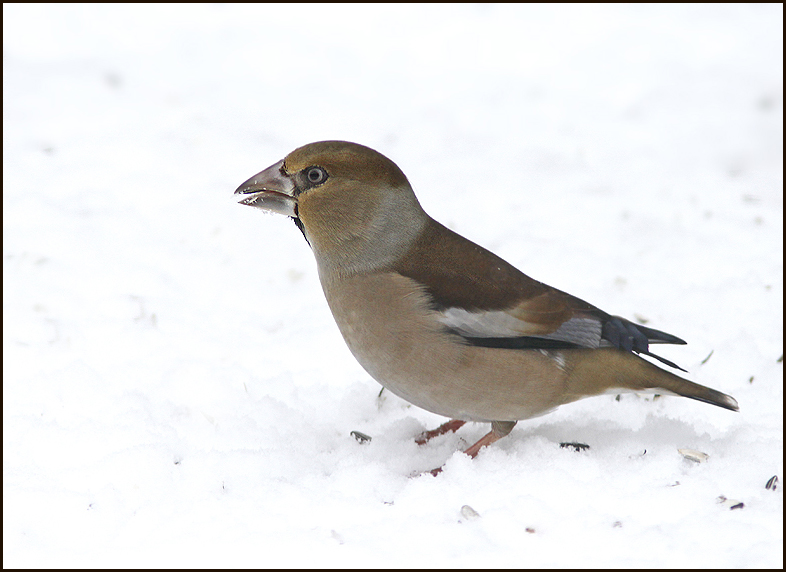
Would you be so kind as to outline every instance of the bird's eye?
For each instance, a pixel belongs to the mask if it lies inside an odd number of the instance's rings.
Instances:
[[[328,178],[328,174],[323,168],[316,166],[311,166],[306,171],[306,176],[309,183],[313,185],[317,185],[322,183]]]

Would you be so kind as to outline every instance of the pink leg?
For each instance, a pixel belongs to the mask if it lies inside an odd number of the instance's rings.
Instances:
[[[455,432],[467,422],[465,421],[453,419],[435,429],[421,433],[415,440],[418,445],[423,445],[431,439],[438,436],[451,432]]]
[[[492,423],[492,430],[463,452],[472,458],[476,457],[480,449],[497,441],[510,433],[516,424],[516,422],[500,422],[496,421]],[[442,466],[428,472],[435,476],[442,471]]]
[[[493,431],[492,430],[464,451],[464,453],[472,458],[475,458],[479,452],[481,448],[490,445],[495,442],[499,440],[502,436],[495,435]]]

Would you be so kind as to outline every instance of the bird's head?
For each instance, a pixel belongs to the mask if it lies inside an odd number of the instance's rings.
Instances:
[[[405,175],[394,162],[371,148],[345,141],[324,141],[309,144],[294,150],[283,159],[244,182],[234,193],[245,196],[239,203],[292,217],[314,250],[321,271],[341,268],[341,274],[382,266],[402,255],[426,223],[427,216],[420,206]]]

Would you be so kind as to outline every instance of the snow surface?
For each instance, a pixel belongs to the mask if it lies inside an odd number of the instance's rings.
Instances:
[[[579,6],[3,5],[3,113],[3,566],[234,566],[783,567],[783,389],[782,5]],[[662,349],[696,380],[737,397],[740,414],[677,397],[601,396],[519,424],[511,435],[471,460],[458,451],[489,430],[476,423],[418,448],[412,437],[445,421],[380,390],[347,351],[323,299],[311,253],[292,221],[238,205],[232,191],[243,181],[304,143],[342,138],[377,148],[404,169],[429,214],[539,279],[599,306],[686,338],[690,345]],[[704,464],[682,458],[679,447],[709,454]],[[587,452],[559,448],[563,440],[588,443]],[[443,475],[409,476],[447,462]],[[354,429],[374,437],[363,446],[349,435]],[[773,474],[782,480],[775,492],[764,487]],[[734,511],[719,496],[745,503]]]

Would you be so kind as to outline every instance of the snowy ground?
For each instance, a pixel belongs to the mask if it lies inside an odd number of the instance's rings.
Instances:
[[[3,5],[3,40],[3,565],[8,566],[399,566],[782,567],[783,489],[765,490],[768,478],[783,475],[782,5],[623,6],[75,6]],[[588,399],[519,425],[512,434],[471,461],[457,451],[488,431],[477,424],[418,448],[412,437],[445,421],[380,391],[347,351],[323,299],[310,249],[290,221],[238,205],[231,193],[242,181],[304,143],[342,138],[374,147],[399,163],[430,214],[534,276],[617,314],[639,319],[689,340],[689,345],[663,350],[696,380],[737,397],[740,414],[675,397],[609,396]],[[685,460],[678,447],[709,454],[704,464]],[[442,476],[409,476],[448,461]],[[581,454],[558,446],[576,440],[592,446]],[[374,437],[362,446],[348,434],[357,429]],[[720,497],[745,503],[734,511]]]

